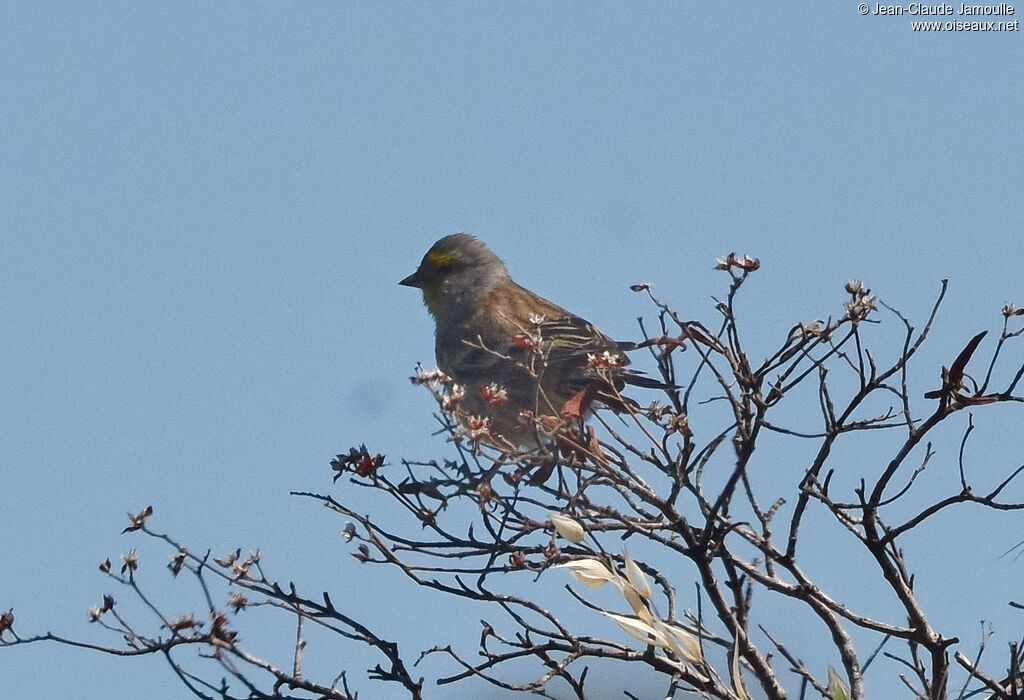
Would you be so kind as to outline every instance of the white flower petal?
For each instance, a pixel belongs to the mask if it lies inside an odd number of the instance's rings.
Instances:
[[[640,620],[625,616],[605,611],[600,612],[613,620],[625,631],[633,637],[642,642],[664,648],[668,647],[668,642],[663,634],[650,625]]]
[[[554,528],[559,536],[571,542],[578,544],[583,541],[585,535],[585,531],[581,523],[571,517],[549,511],[549,517]]]
[[[653,618],[647,605],[640,593],[630,582],[620,577],[618,583],[619,590],[635,614],[645,622],[649,624],[653,623]]]
[[[851,692],[848,686],[839,676],[835,669],[830,666],[828,669],[828,692],[831,700],[850,700],[851,696]]]
[[[625,567],[628,578],[639,594],[645,600],[650,600],[651,596],[651,589],[647,578],[625,548],[624,547],[623,552],[625,563]]]
[[[572,577],[587,586],[593,588],[597,588],[608,582],[616,580],[616,575],[597,559],[587,558],[556,565],[552,568],[568,568]]]
[[[663,631],[672,651],[681,658],[690,663],[696,665],[703,665],[703,657],[698,639],[683,628],[662,622],[659,626]]]
[[[740,700],[752,700],[746,690],[742,681],[738,642],[735,642],[733,646],[731,668],[731,673],[733,686]]]

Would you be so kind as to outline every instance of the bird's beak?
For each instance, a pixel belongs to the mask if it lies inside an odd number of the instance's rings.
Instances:
[[[405,286],[422,288],[422,279],[419,270],[416,271],[399,282],[400,285]]]

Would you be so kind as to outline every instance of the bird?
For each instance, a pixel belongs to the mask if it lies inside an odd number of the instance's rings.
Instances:
[[[435,354],[438,367],[459,387],[458,411],[465,420],[485,421],[489,442],[506,448],[537,447],[544,436],[542,428],[585,416],[595,402],[620,413],[639,410],[639,405],[619,393],[626,383],[651,387],[663,385],[627,367],[626,350],[636,349],[636,343],[614,341],[586,320],[514,282],[502,260],[476,237],[461,232],[440,238],[427,251],[417,269],[398,284],[421,289],[425,305],[435,321]]]

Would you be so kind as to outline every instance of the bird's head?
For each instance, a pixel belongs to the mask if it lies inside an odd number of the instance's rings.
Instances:
[[[438,240],[426,253],[416,271],[398,283],[402,285],[419,288],[423,292],[424,302],[431,314],[437,319],[447,318],[466,311],[467,306],[498,282],[508,279],[508,273],[501,259],[475,237],[458,232]]]

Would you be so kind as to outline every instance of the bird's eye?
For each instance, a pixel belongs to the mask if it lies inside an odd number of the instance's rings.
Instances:
[[[453,267],[452,263],[445,263],[438,265],[437,270],[440,276],[445,277],[452,271]]]

